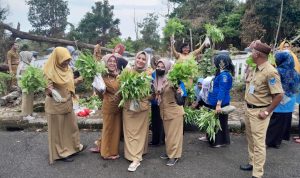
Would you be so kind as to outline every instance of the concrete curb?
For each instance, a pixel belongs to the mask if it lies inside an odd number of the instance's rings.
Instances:
[[[28,121],[29,120],[25,120],[20,116],[13,116],[9,117],[0,117],[0,129],[5,130],[29,130],[40,129],[47,130],[47,122],[45,119],[41,118],[36,118],[32,120]],[[80,129],[101,129],[102,127],[102,119],[97,119],[92,117],[92,116],[89,118],[78,118],[78,125]],[[230,132],[237,133],[239,133],[244,132],[245,128],[245,123],[243,119],[239,120],[240,121],[230,120],[228,121],[228,125]],[[197,127],[192,125],[185,124],[184,126],[184,130],[187,131],[198,131]],[[297,133],[298,131],[298,122],[293,121],[292,124],[292,133]]]

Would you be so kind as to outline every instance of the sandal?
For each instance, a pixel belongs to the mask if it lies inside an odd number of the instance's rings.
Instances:
[[[300,139],[296,139],[295,142],[295,143],[299,143],[300,145]]]
[[[89,151],[93,153],[100,153],[100,151],[99,147],[92,147],[94,148],[90,148]]]
[[[103,157],[104,160],[115,160],[121,157],[118,155],[114,155],[116,156]]]
[[[82,145],[81,151],[80,149],[77,153],[79,153],[83,151],[87,148],[87,145]]]
[[[141,166],[140,165],[140,162],[133,162],[129,165],[128,170],[128,171],[132,172],[136,171],[137,167]]]

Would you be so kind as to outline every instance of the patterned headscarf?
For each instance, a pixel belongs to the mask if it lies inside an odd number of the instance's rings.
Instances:
[[[278,72],[279,72],[283,89],[285,93],[285,95],[289,96],[289,97],[298,92],[300,84],[300,76],[296,71],[294,68],[294,60],[292,56],[289,52],[285,51],[280,51],[275,54],[275,60],[277,67]]]
[[[112,54],[106,54],[102,59],[105,64],[106,68],[108,69],[108,63],[109,59],[113,58],[117,61],[115,62],[118,62],[117,57]],[[108,70],[109,74],[114,75],[112,76],[117,76],[119,72],[118,69],[117,65],[116,63],[116,67],[115,71],[110,71]]]
[[[294,60],[295,67],[294,67],[297,72],[300,73],[300,65],[297,55],[290,50],[289,51],[292,56]],[[290,42],[289,42],[285,40],[279,45],[279,49],[282,50],[284,50],[284,44],[287,44],[285,43],[289,44],[290,47],[292,47]]]
[[[145,51],[141,51],[137,53],[135,57],[134,70],[139,71],[137,72],[142,72],[147,70],[148,66],[148,62],[149,58],[147,53]],[[144,54],[146,58],[146,61],[145,66],[141,69],[140,69],[136,67],[137,59],[140,54]]]

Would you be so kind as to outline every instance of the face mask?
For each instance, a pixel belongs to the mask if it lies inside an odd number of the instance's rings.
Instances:
[[[159,76],[163,76],[165,74],[165,70],[157,69],[156,70],[156,74]]]

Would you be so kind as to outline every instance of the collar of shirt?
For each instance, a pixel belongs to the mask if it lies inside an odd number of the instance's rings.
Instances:
[[[267,61],[263,63],[258,66],[257,67],[258,70],[261,71],[268,65],[268,61]]]

